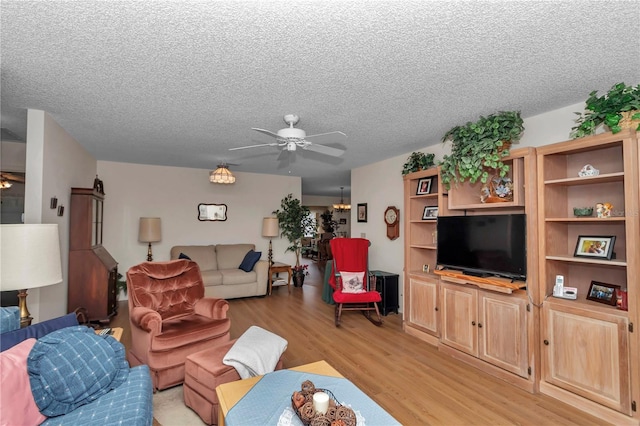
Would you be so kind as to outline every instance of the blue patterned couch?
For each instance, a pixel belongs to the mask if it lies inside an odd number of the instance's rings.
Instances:
[[[103,394],[95,394],[88,397],[82,396],[84,400],[79,404],[71,405],[64,414],[49,416],[40,424],[47,425],[153,425],[152,402],[152,382],[148,367],[144,365],[130,368],[124,357],[115,361],[120,366],[119,381],[112,381],[110,389],[105,389]],[[60,343],[66,339],[71,340],[75,335],[95,342],[97,337],[92,330],[79,326],[75,314],[69,314],[64,316],[23,328],[0,334],[0,351],[8,357],[8,350],[30,338],[38,339],[29,353],[28,358],[29,379],[31,383],[31,391],[37,401],[37,409],[46,416],[46,411],[41,404],[42,398],[38,398],[38,390],[34,386],[32,374],[36,349],[46,352],[51,345],[55,347],[55,336]],[[62,387],[72,374],[63,372],[66,359],[57,362],[55,358],[48,358],[49,364],[42,364],[40,368],[44,371],[50,371],[52,365],[60,367]],[[97,371],[102,365],[91,364],[92,354],[78,350],[76,356],[86,361],[84,366],[78,371]],[[124,354],[124,347],[109,336],[110,341],[103,338],[95,343],[105,346],[106,342],[118,353]],[[75,341],[67,342],[66,348],[77,349],[79,345]],[[79,393],[78,389],[73,389],[69,392]],[[92,382],[90,390],[91,393],[95,387]],[[8,391],[3,383],[3,393]],[[63,389],[60,394],[69,389]],[[59,396],[53,394],[54,399]],[[54,345],[49,344],[51,339]]]

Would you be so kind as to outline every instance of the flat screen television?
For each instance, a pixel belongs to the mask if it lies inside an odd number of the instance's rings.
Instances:
[[[437,264],[446,268],[460,270],[467,275],[486,276],[500,276],[518,280],[526,280],[526,214],[506,214],[504,215],[455,216],[439,216],[437,224]]]

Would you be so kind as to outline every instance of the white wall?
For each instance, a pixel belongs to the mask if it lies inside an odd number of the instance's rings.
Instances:
[[[169,260],[171,247],[175,245],[203,245],[223,243],[254,243],[257,250],[263,252],[262,259],[267,259],[269,239],[262,237],[262,219],[280,207],[280,200],[290,193],[301,199],[301,179],[297,177],[282,176],[235,172],[236,182],[230,185],[213,184],[209,182],[209,170],[100,161],[98,165],[99,178],[103,181],[105,194],[104,211],[104,232],[103,245],[118,263],[118,271],[124,275],[130,267],[146,260],[147,243],[138,242],[139,217],[161,217],[162,241],[152,244],[154,261]],[[198,221],[198,207],[200,203],[226,204],[228,220],[224,221]],[[279,237],[273,239],[274,260],[291,263],[296,261],[293,253],[283,253],[288,245],[287,240]]]
[[[47,114],[39,110],[28,110],[26,157],[25,211],[25,223],[57,223],[59,227],[63,283],[39,289],[29,290],[28,305],[34,323],[62,315],[67,312],[69,228],[69,216],[68,209],[70,197],[70,188],[77,186],[92,186],[96,171],[96,161],[88,152]],[[50,209],[50,199],[54,196],[58,198],[58,204],[66,207],[63,217],[57,215],[57,209]]]
[[[402,167],[410,153],[351,170],[351,199],[352,203],[351,226],[352,237],[360,237],[363,233],[372,243],[369,254],[370,269],[381,270],[400,275],[400,310],[403,311],[404,225],[405,215],[403,211],[404,202],[403,191]],[[513,148],[528,146],[538,146],[568,140],[571,129],[575,124],[575,112],[584,110],[584,104],[580,103],[524,119],[525,130],[521,139]],[[387,206],[396,206],[400,211],[400,237],[392,242],[386,236],[386,225],[382,217]],[[434,153],[436,164],[446,154],[450,153],[450,144],[443,144],[439,141],[426,141],[424,145],[433,144],[421,150],[426,153]],[[356,210],[358,203],[367,203],[368,211],[368,219],[366,223],[357,222]],[[389,173],[380,173],[381,170],[392,171]]]

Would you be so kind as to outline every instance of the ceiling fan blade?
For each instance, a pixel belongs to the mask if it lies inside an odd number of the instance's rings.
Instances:
[[[319,136],[331,135],[338,134],[346,137],[348,136],[344,133],[340,131],[334,131],[332,132],[322,133],[320,134],[308,135],[304,138],[306,139]]]
[[[275,138],[279,138],[279,136],[275,133],[271,131],[263,129],[257,128],[253,128],[251,129],[259,132],[270,136]]]
[[[344,154],[346,150],[340,149],[318,144],[311,143],[302,149],[304,149],[312,151],[331,156],[338,157]]]
[[[16,174],[8,172],[1,172],[0,174],[0,178],[3,179],[10,181],[21,183],[25,183],[25,179],[24,174]]]
[[[247,146],[232,148],[229,149],[230,151],[237,150],[252,148],[266,146],[278,146],[278,143],[276,142],[272,142],[274,143],[260,144]]]

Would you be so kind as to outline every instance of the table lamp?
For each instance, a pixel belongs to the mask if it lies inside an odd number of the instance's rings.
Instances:
[[[279,236],[279,223],[277,217],[263,217],[262,233],[262,237],[269,237],[269,244],[268,259],[270,269],[273,265],[272,246],[272,238]]]
[[[153,261],[152,250],[152,242],[157,242],[161,241],[161,219],[156,217],[141,217],[139,223],[139,236],[138,238],[139,242],[144,242],[148,243],[147,261]]]
[[[61,258],[59,237],[57,224],[2,224],[0,228],[0,291],[7,291],[18,290],[21,328],[31,324],[32,318],[27,307],[27,290],[57,284],[62,282]]]

